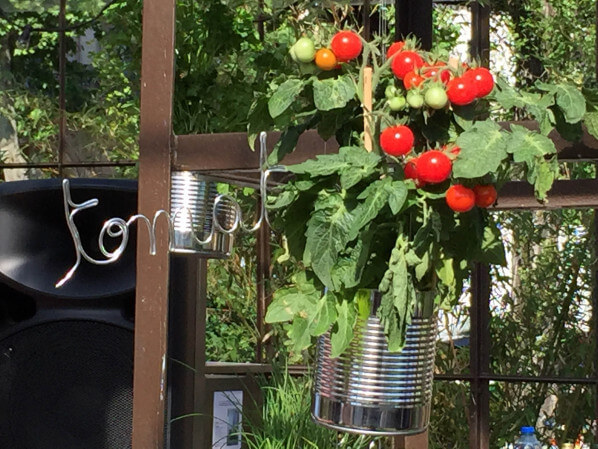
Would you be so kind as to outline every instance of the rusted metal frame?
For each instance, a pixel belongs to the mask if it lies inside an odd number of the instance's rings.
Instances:
[[[59,176],[63,177],[63,169],[62,165],[64,154],[66,131],[66,30],[66,0],[60,0],[59,19],[59,65],[58,69],[59,87],[59,128],[58,151],[58,166]]]
[[[472,57],[479,60],[484,66],[488,67],[489,63],[490,47],[490,7],[481,5],[478,1],[471,4],[472,20],[472,36],[470,53]]]
[[[489,266],[481,264],[476,264],[472,273],[472,296],[470,310],[470,316],[472,333],[470,335],[470,373],[471,371],[469,418],[470,449],[489,449],[489,381],[481,376],[489,374],[489,353],[491,342],[489,328],[489,318],[490,314],[489,307],[490,283]]]
[[[594,265],[593,282],[594,280],[592,296],[592,315],[594,339],[594,374],[595,378],[594,391],[594,422],[598,424],[598,265]],[[593,235],[594,241],[594,259],[595,261],[598,254],[598,207],[594,211]],[[598,428],[594,425],[594,435],[595,439],[598,439]]]
[[[162,219],[156,229],[156,255],[152,256],[148,253],[149,241],[147,233],[138,233],[134,373],[132,449],[161,449],[164,445],[164,425],[167,348],[169,255],[168,248],[168,224]],[[169,210],[173,92],[174,88],[175,0],[144,0],[143,19],[140,121],[139,196],[138,207],[139,213],[152,217],[159,210]]]
[[[511,383],[543,383],[566,384],[592,385],[598,382],[598,377],[576,378],[578,377],[559,377],[543,376],[537,377],[535,376],[519,375],[481,374],[476,377],[483,380]],[[474,375],[462,374],[435,374],[434,380],[443,381],[470,381],[474,379]]]
[[[362,11],[362,27],[363,25],[362,37],[367,41],[371,41],[371,28],[370,13],[371,11],[370,0],[363,0]]]
[[[5,163],[0,163],[0,169],[12,169],[35,168],[56,168],[60,167],[65,168],[82,168],[105,167],[112,167],[135,166],[138,161],[126,161],[104,162],[99,162],[64,163]]]
[[[271,270],[271,266],[270,227],[265,220],[257,233],[257,296],[257,327],[256,362],[260,363],[264,362],[264,351],[268,345],[264,345],[264,339],[269,329],[265,324],[264,320],[266,311],[271,299],[271,293],[269,287],[269,282]],[[257,205],[257,213],[259,214],[262,205],[260,200]]]
[[[178,170],[222,170],[259,169],[259,154],[250,150],[246,133],[236,133],[181,135],[175,138],[175,149],[174,168]],[[555,133],[551,133],[549,137],[553,140],[561,161],[585,161],[598,160],[598,141],[585,131],[581,142],[568,142]],[[334,138],[324,142],[314,130],[309,130],[302,134],[299,139],[296,150],[283,159],[283,164],[291,164],[300,162],[318,155],[337,151],[339,146]],[[270,132],[268,136],[268,150],[271,151],[280,136],[280,132]],[[512,122],[533,129],[537,129],[537,123],[530,121]],[[200,152],[200,148],[219,148],[219,152]],[[503,122],[502,126],[507,128],[511,122]]]
[[[433,4],[433,0],[395,0],[395,41],[402,40],[410,35],[412,35],[419,39],[424,50],[430,50],[432,46],[432,30],[433,24],[432,20]]]
[[[196,412],[194,398],[196,370],[196,350],[197,312],[201,287],[198,283],[199,259],[192,255],[172,255],[170,262],[170,292],[169,319],[168,352],[169,356],[168,371],[168,401],[167,422],[171,423],[169,427],[169,437],[166,442],[166,447],[176,449],[193,447],[194,418],[191,416]]]

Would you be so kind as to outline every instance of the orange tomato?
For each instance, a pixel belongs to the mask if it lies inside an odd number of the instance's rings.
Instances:
[[[337,59],[334,53],[329,49],[325,48],[321,48],[316,52],[315,59],[315,63],[317,67],[323,70],[327,71],[332,70],[336,68],[338,63]]]

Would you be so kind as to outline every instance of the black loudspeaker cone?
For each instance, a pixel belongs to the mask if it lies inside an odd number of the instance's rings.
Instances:
[[[0,341],[0,449],[126,449],[131,448],[133,361],[133,332],[124,328],[98,321],[67,320],[37,324],[9,335]]]

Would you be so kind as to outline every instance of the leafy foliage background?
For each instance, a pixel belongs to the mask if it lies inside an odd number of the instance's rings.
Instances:
[[[595,217],[592,211],[553,211],[500,214],[504,235],[509,237],[511,272],[493,269],[491,366],[494,372],[583,376],[597,369],[593,364],[595,324],[588,319],[596,265]],[[254,20],[258,13],[257,1],[181,0],[177,2],[177,49],[174,129],[176,133],[245,131],[250,106],[290,62],[285,54],[300,32],[319,21],[343,25],[357,19],[341,1],[332,14],[325,11],[333,2],[266,2],[265,40],[260,40]],[[119,160],[137,157],[141,28],[141,1],[116,0],[91,24],[102,50],[92,56],[92,65],[83,65],[74,60],[68,62],[67,116],[70,135],[85,134],[90,159]],[[57,96],[57,2],[1,0],[0,5],[0,115],[15,120],[16,130],[2,125],[0,139],[16,131],[20,148],[26,161],[43,162],[56,158],[58,113]],[[570,80],[587,87],[595,86],[595,3],[589,0],[487,0],[497,20],[492,24],[508,27],[509,37],[493,44],[496,51],[512,48],[516,83],[522,86],[541,80]],[[568,385],[495,383],[491,383],[491,447],[498,448],[514,438],[520,424],[540,424],[542,436],[572,441],[582,431],[591,442],[589,427],[595,400],[594,390]],[[255,341],[255,242],[251,236],[241,240],[232,259],[211,264],[208,326],[210,359],[233,361],[252,361]],[[470,392],[468,383],[436,382],[430,444],[434,448],[468,448],[467,407]],[[437,372],[468,373],[469,347],[453,340],[450,336],[440,344],[437,359]],[[435,7],[435,39],[452,48],[462,37],[454,19],[460,12],[448,6]],[[108,3],[97,0],[82,2],[70,1],[69,22],[77,24],[94,18]],[[562,177],[595,177],[594,167],[561,166]],[[451,314],[456,327],[467,327],[468,291],[463,292],[462,307]],[[539,419],[540,411],[548,397],[559,398],[550,414]],[[84,32],[84,27],[68,32],[70,50],[75,49],[75,38]],[[111,176],[135,176],[135,170],[125,169]],[[274,283],[286,274],[275,269]],[[30,176],[49,176],[55,174],[47,170]],[[275,244],[274,260],[284,252]],[[243,207],[254,207],[248,199]]]

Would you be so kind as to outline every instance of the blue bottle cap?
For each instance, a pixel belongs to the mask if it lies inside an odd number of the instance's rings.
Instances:
[[[521,427],[521,433],[524,434],[532,434],[535,432],[535,428],[530,426],[523,426],[525,427]]]

